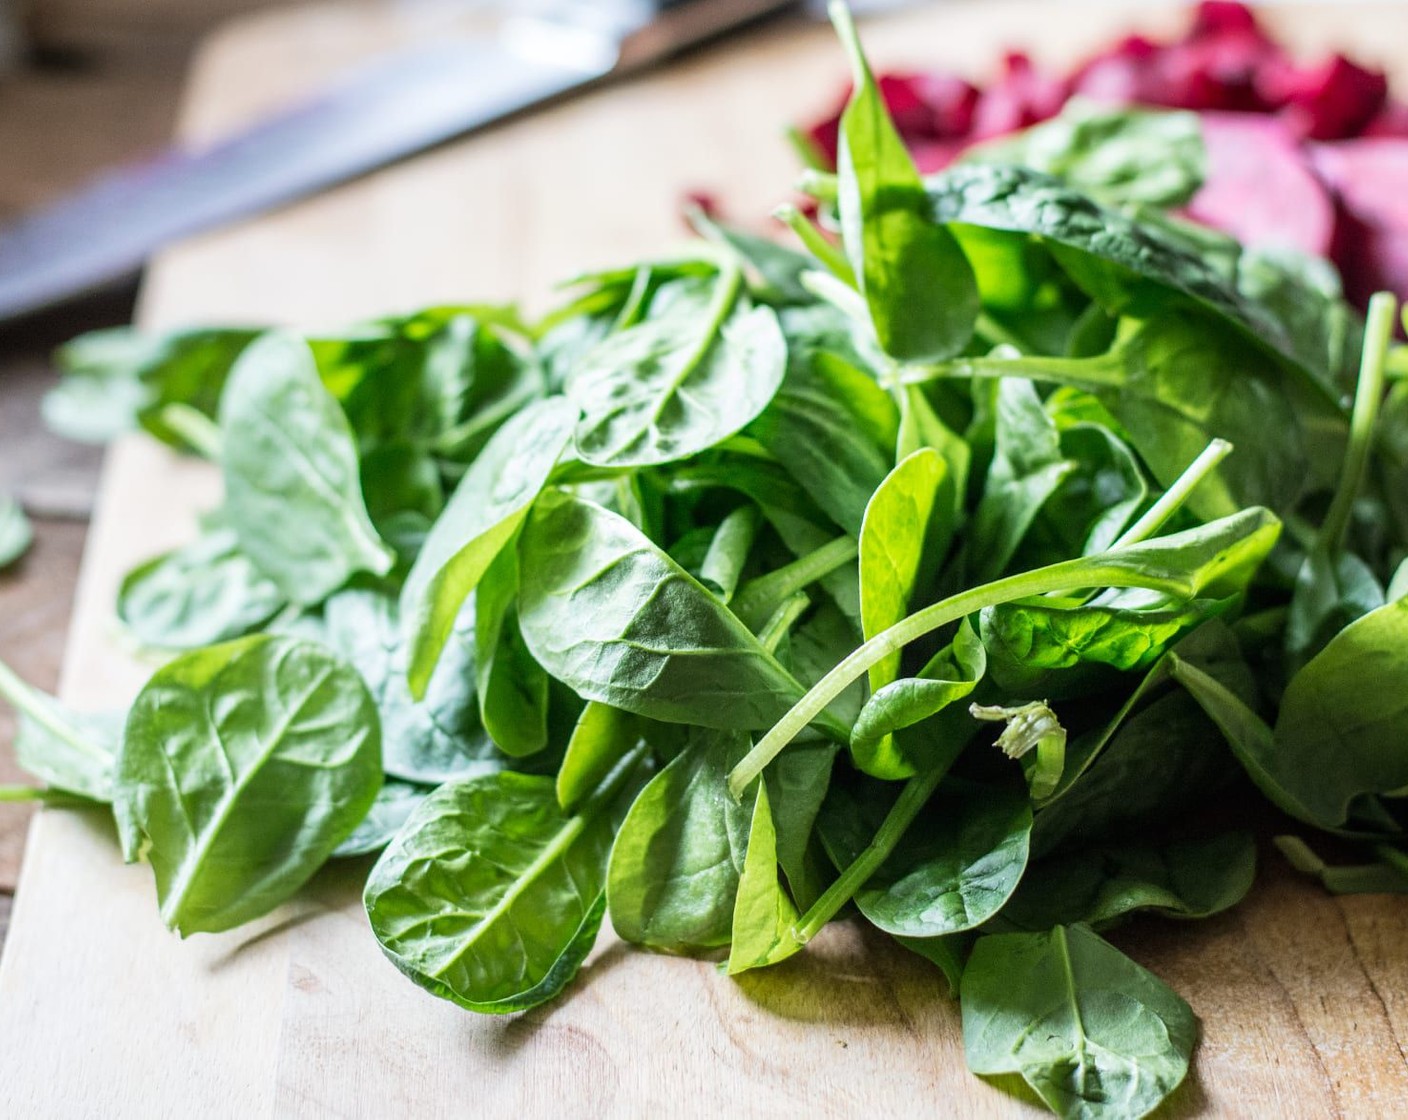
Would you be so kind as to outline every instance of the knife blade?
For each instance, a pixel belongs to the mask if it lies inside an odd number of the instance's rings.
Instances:
[[[518,9],[495,36],[446,42],[405,52],[368,69],[314,99],[202,150],[171,149],[151,161],[121,170],[0,232],[0,320],[7,320],[78,295],[136,271],[152,253],[181,238],[277,207],[606,79],[647,65],[698,41],[790,5],[786,0],[626,0],[613,2],[558,0]]]

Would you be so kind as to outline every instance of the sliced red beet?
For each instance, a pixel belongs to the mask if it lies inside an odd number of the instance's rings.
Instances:
[[[1004,56],[1002,73],[979,97],[974,113],[970,140],[976,141],[1001,136],[1048,119],[1058,113],[1070,94],[1065,81],[1040,73],[1028,56],[1020,52],[1011,52]]]
[[[1379,113],[1387,98],[1387,80],[1384,73],[1364,68],[1338,54],[1314,67],[1267,67],[1258,77],[1258,85],[1268,103],[1281,105],[1280,114],[1297,135],[1315,140],[1332,140],[1355,136]]]
[[[1375,291],[1387,289],[1401,296],[1408,294],[1408,140],[1393,138],[1370,138],[1309,145],[1314,167],[1324,182],[1335,191],[1342,211],[1339,234],[1332,253],[1345,281],[1347,296],[1361,307]]]
[[[1334,208],[1328,193],[1312,171],[1302,150],[1284,124],[1274,118],[1260,115],[1212,112],[1201,115],[1209,171],[1206,183],[1187,207],[1190,218],[1221,229],[1249,244],[1277,244],[1324,256],[1329,252],[1334,234]]]

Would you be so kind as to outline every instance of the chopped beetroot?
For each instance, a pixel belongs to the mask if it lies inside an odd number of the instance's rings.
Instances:
[[[1324,257],[1330,251],[1334,233],[1334,207],[1327,191],[1313,172],[1304,151],[1288,128],[1275,117],[1242,113],[1209,112],[1202,114],[1203,134],[1208,156],[1208,172],[1205,184],[1189,204],[1188,213],[1195,220],[1230,233],[1247,244],[1279,244]]]
[[[1358,135],[1381,110],[1387,98],[1387,79],[1382,72],[1366,69],[1338,55],[1318,65],[1306,68],[1274,67],[1258,77],[1258,84],[1268,104],[1281,105],[1280,115],[1299,136],[1316,140],[1335,140]]]
[[[1002,71],[998,79],[981,94],[974,112],[970,139],[975,141],[1004,135],[1048,119],[1058,113],[1070,95],[1065,82],[1041,74],[1026,54],[1011,51],[1004,58]]]
[[[1364,137],[1391,137],[1408,138],[1408,105],[1389,98],[1384,105],[1371,121],[1367,124],[1360,135]]]

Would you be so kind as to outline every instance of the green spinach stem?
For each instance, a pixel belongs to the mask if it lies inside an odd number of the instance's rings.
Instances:
[[[1394,327],[1396,300],[1392,293],[1380,292],[1371,297],[1365,326],[1363,351],[1350,424],[1349,442],[1340,481],[1317,538],[1317,546],[1325,555],[1333,555],[1341,550],[1374,442],[1374,428],[1383,394],[1388,353]]]
[[[852,287],[856,286],[856,277],[851,265],[842,252],[824,237],[821,233],[793,204],[783,204],[774,209],[773,216],[788,227],[811,253],[836,277]]]
[[[1181,508],[1197,485],[1234,449],[1231,443],[1222,439],[1214,439],[1145,513],[1117,539],[1111,547],[1117,548],[1137,543],[1147,539],[1155,533]]]
[[[815,936],[875,873],[897,845],[912,822],[929,799],[948,770],[948,766],[941,766],[909,780],[869,844],[804,914],[794,928],[794,937],[803,945]]]
[[[824,711],[849,685],[890,654],[936,630],[984,608],[1053,591],[1094,587],[1148,587],[1154,590],[1164,590],[1168,580],[1134,571],[1130,567],[1109,562],[1108,553],[1067,561],[1006,577],[956,594],[912,614],[864,643],[831,670],[755,745],[730,774],[729,789],[739,799],[747,787],[798,733]]]
[[[783,602],[794,594],[855,559],[859,553],[856,538],[842,535],[782,567],[749,581],[738,592],[733,601],[734,613],[747,624],[758,625]]]

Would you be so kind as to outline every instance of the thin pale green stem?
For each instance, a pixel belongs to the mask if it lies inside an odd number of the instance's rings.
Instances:
[[[1109,562],[1103,554],[1072,560],[1004,578],[959,593],[915,613],[870,639],[834,667],[755,745],[730,774],[729,787],[734,796],[740,799],[744,790],[800,731],[817,718],[850,684],[895,651],[932,632],[984,608],[1053,591],[1100,587],[1149,587],[1155,590],[1165,590],[1165,582],[1139,572],[1130,567]]]
[[[1183,505],[1197,485],[1224,459],[1233,451],[1233,445],[1224,439],[1214,439],[1145,513],[1116,540],[1112,547],[1119,548],[1146,540],[1159,530]]]
[[[831,242],[793,205],[787,204],[776,207],[772,215],[788,227],[803,244],[808,251],[836,277],[852,287],[856,286],[856,278],[853,269],[839,248]]]
[[[759,631],[757,636],[760,644],[770,653],[774,654],[797,620],[811,606],[811,599],[804,591],[798,591],[778,606],[771,616]]]
[[[806,943],[836,914],[875,873],[896,847],[947,771],[947,766],[910,778],[870,843],[803,915],[793,930],[797,941]]]
[[[1383,395],[1388,348],[1391,343],[1397,305],[1394,295],[1381,291],[1371,298],[1367,314],[1360,368],[1351,418],[1349,442],[1340,482],[1317,538],[1317,546],[1328,556],[1341,549],[1368,463],[1374,440],[1374,428]]]
[[[782,567],[749,581],[738,592],[733,601],[734,612],[749,626],[761,624],[783,601],[856,558],[858,554],[858,544],[854,537],[843,535]]]
[[[835,173],[819,167],[805,169],[798,178],[796,185],[797,191],[812,198],[821,204],[832,205],[836,203],[839,192],[839,179]]]
[[[1048,382],[1085,388],[1116,387],[1125,381],[1125,373],[1118,351],[1089,358],[1048,358],[1044,357],[992,358],[981,357],[961,358],[934,364],[913,364],[906,366],[901,378],[903,384],[912,385],[947,379],[996,378],[1018,376],[1041,382]]]
[[[162,422],[175,433],[200,456],[212,462],[220,462],[223,446],[222,435],[218,425],[203,413],[188,405],[180,403],[171,403],[162,408],[160,414]]]

